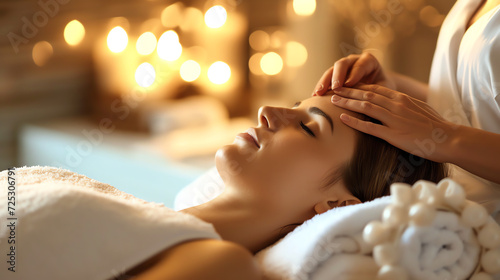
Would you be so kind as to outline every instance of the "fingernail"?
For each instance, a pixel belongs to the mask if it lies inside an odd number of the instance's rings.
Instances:
[[[350,119],[350,118],[347,114],[343,113],[340,115],[341,120],[345,121],[349,121]]]
[[[332,95],[331,100],[333,102],[337,102],[341,99],[340,96],[336,95]]]
[[[335,80],[333,83],[332,88],[332,90],[337,89],[340,85],[340,84],[339,80]]]
[[[317,92],[321,91],[324,87],[324,86],[325,85],[321,84],[316,88],[315,92]]]
[[[346,86],[350,85],[351,83],[350,79],[349,81],[348,79],[345,83]]]
[[[340,88],[336,88],[333,90],[335,94],[336,93],[340,93],[344,90],[343,89],[341,86]]]

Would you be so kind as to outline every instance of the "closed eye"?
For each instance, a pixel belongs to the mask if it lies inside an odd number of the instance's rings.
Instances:
[[[300,125],[304,131],[305,131],[310,135],[314,137],[316,137],[313,131],[308,127],[307,127],[301,120]]]

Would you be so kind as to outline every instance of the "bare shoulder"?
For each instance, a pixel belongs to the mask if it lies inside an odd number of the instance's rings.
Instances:
[[[133,280],[140,280],[166,279],[187,280],[200,279],[209,280],[231,280],[235,279],[246,280],[258,280],[262,279],[257,265],[251,253],[243,247],[238,244],[232,242],[212,239],[203,239],[199,240],[194,240],[182,243],[166,250],[145,263],[139,271],[135,271]]]

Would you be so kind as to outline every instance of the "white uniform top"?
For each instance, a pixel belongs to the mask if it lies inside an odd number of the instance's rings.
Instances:
[[[481,3],[481,0],[458,0],[447,16],[441,28],[432,65],[429,83],[429,91],[428,103],[446,119],[455,123],[473,127],[500,134],[500,5],[484,15],[470,27],[466,30],[468,22]],[[463,185],[466,190],[468,198],[484,204],[491,213],[500,214],[500,185],[480,178],[469,173],[453,165],[452,172],[452,177]]]

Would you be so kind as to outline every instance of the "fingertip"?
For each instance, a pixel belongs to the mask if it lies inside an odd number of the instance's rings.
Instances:
[[[321,84],[317,85],[315,91],[317,93],[321,92],[324,88],[324,86],[321,82]]]
[[[335,94],[333,96],[332,94],[331,101],[332,103],[336,103],[340,101],[341,99],[341,97]]]
[[[334,79],[336,80],[333,80],[331,88],[333,90],[340,88],[341,84],[340,86],[340,81],[338,79]]]
[[[344,113],[343,112],[340,116],[340,119],[345,122],[349,122],[350,120],[350,116]]]

